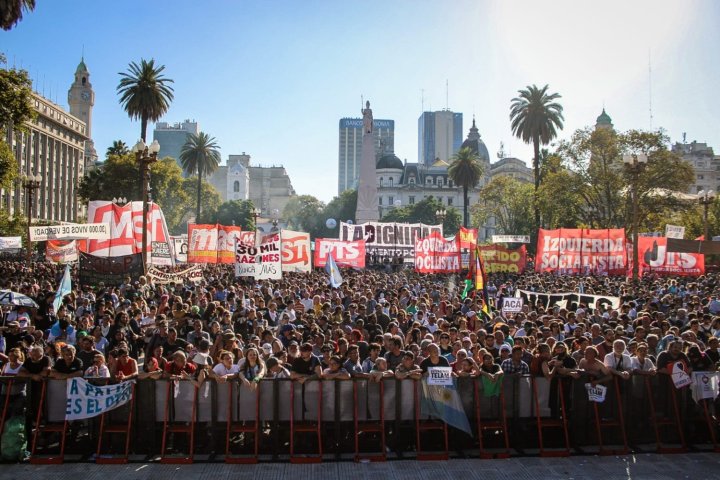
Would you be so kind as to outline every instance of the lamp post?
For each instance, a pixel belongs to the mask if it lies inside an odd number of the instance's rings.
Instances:
[[[272,227],[271,232],[277,232],[278,230],[277,225],[278,227],[279,219],[279,210],[277,209],[273,209],[272,212]]]
[[[628,170],[632,177],[631,189],[632,203],[633,251],[633,265],[632,274],[633,282],[637,282],[639,269],[638,240],[638,179],[639,175],[645,167],[648,161],[647,155],[643,154],[633,154],[629,155],[623,155],[623,162]]]
[[[160,145],[156,139],[149,147],[141,138],[135,145],[132,150],[136,157],[136,161],[140,169],[142,181],[142,196],[141,200],[143,203],[143,224],[142,247],[142,257],[144,270],[147,271],[147,241],[148,243],[147,232],[148,226],[147,224],[150,183],[150,166],[157,161],[157,155],[160,149]]]
[[[698,194],[698,201],[703,207],[703,214],[704,236],[705,241],[709,241],[708,216],[708,209],[710,205],[714,202],[715,198],[715,193],[711,190],[706,191],[702,190]]]
[[[32,243],[30,239],[30,232],[34,203],[34,192],[39,189],[43,178],[38,174],[30,174],[32,175],[22,177],[22,182],[21,184],[26,193],[25,193],[27,200],[27,211],[26,209],[27,217],[28,238],[27,253],[27,260],[28,268],[31,268],[32,250]]]
[[[441,224],[443,224],[447,214],[447,212],[442,206],[440,209],[436,210],[435,214],[436,216],[436,220]]]
[[[112,200],[113,203],[118,205],[121,206],[122,206],[128,203],[126,202],[128,201],[126,197],[122,197],[116,198],[114,197]]]

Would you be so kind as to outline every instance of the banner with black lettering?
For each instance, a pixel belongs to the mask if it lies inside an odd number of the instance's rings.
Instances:
[[[144,274],[142,258],[142,253],[138,253],[129,255],[110,257],[101,257],[89,254],[83,252],[79,252],[79,280],[82,285],[97,285],[102,282],[107,285],[116,286],[121,285],[128,276],[135,281]]]
[[[372,263],[391,262],[399,257],[406,263],[414,263],[416,239],[427,237],[431,234],[436,233],[443,237],[443,225],[435,225],[382,222],[369,222],[361,224],[349,224],[342,221],[340,225],[339,239],[343,241],[357,241],[364,240],[365,250],[369,256]]]
[[[174,272],[164,272],[154,267],[148,268],[147,275],[148,279],[157,284],[166,284],[170,283],[175,284],[183,284],[186,280],[192,282],[196,283],[201,281],[203,277],[202,267],[198,265],[180,271]]]
[[[127,381],[112,385],[100,386],[93,385],[83,378],[76,378],[67,379],[66,393],[67,397],[65,415],[65,421],[85,419],[95,417],[127,403],[132,397],[134,380]]]
[[[610,307],[617,310],[621,305],[621,301],[619,297],[608,296],[600,295],[584,294],[573,292],[547,293],[542,293],[523,290],[516,290],[515,296],[523,298],[525,303],[532,306],[538,304],[546,308],[557,306],[571,310],[576,310],[581,303],[592,309],[597,308]]]
[[[276,280],[282,278],[281,241],[280,233],[272,233],[267,235],[262,236],[257,246],[237,241],[236,246],[235,273],[237,277],[247,276],[251,276],[258,280]]]

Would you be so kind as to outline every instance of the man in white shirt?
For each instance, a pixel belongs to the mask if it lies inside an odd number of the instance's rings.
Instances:
[[[607,354],[604,359],[604,363],[608,368],[612,374],[626,380],[630,378],[632,367],[632,359],[626,352],[626,345],[624,340],[615,340],[613,343],[613,352]]]

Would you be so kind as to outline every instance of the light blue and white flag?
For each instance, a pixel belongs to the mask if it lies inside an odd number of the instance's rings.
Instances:
[[[448,424],[473,436],[472,430],[458,393],[454,385],[452,386],[428,385],[427,378],[421,381],[422,389],[422,393],[420,405],[422,415],[428,415],[440,419]]]
[[[70,266],[66,264],[65,270],[57,291],[54,298],[53,305],[56,314],[62,303],[64,296],[65,296],[71,293],[72,289],[70,271]]]
[[[326,272],[329,274],[329,285],[333,288],[339,288],[343,281],[340,271],[331,253],[328,257],[325,267]]]

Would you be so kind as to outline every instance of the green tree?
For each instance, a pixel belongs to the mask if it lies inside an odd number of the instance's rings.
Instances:
[[[145,143],[148,121],[156,122],[168,111],[170,104],[174,97],[173,89],[169,84],[175,82],[161,74],[165,69],[164,65],[156,66],[154,58],[148,61],[142,58],[140,64],[133,62],[129,63],[128,72],[119,72],[121,78],[116,90],[120,96],[120,103],[131,119],[141,119],[141,138]]]
[[[534,187],[536,195],[540,186],[541,178],[540,153],[540,145],[548,145],[557,135],[557,129],[563,129],[563,107],[555,101],[562,97],[557,93],[548,93],[548,84],[541,88],[534,85],[518,91],[519,96],[512,99],[510,113],[511,127],[514,135],[526,143],[532,142],[534,150],[533,162],[534,176]],[[536,228],[540,228],[540,209],[536,206],[534,210]]]
[[[241,226],[243,230],[249,230],[251,231],[255,229],[254,216],[253,212],[255,207],[252,201],[248,200],[230,200],[219,205],[216,211],[211,218],[210,223],[218,223],[222,225],[234,225]]]
[[[480,190],[480,202],[472,207],[473,219],[474,224],[483,224],[493,217],[499,234],[523,235],[530,234],[534,229],[532,218],[534,191],[533,185],[520,181],[508,176],[497,176]]]
[[[430,225],[438,224],[436,212],[443,209],[447,212],[443,222],[443,231],[444,235],[449,236],[456,234],[462,225],[462,219],[460,214],[456,208],[444,206],[441,200],[430,195],[415,204],[393,209],[383,216],[382,221],[387,222],[414,223],[422,223]]]
[[[181,151],[179,161],[186,173],[192,175],[197,175],[197,195],[196,222],[200,224],[202,184],[202,179],[203,175],[208,176],[216,170],[221,160],[219,148],[214,137],[200,131],[197,135],[190,134]]]
[[[113,155],[118,155],[120,156],[128,154],[130,151],[127,145],[121,140],[115,140],[112,145],[107,149],[106,153],[106,157]]]
[[[308,232],[308,233],[317,231],[323,225],[323,212],[325,208],[325,203],[310,195],[299,195],[291,197],[282,212],[282,217],[287,220],[288,228]]]
[[[221,194],[207,181],[203,179],[201,190],[201,202],[205,218],[213,218],[222,202]],[[184,178],[182,189],[187,193],[189,199],[191,199],[197,194],[197,179],[193,177]],[[194,217],[196,213],[192,200],[189,200],[185,206],[185,214],[184,221],[186,224],[189,219]]]
[[[463,188],[463,224],[466,228],[469,224],[468,195],[468,190],[475,187],[480,181],[484,173],[482,165],[477,154],[470,147],[463,147],[453,157],[450,165],[448,169],[448,174],[455,184]]]
[[[582,220],[583,210],[583,199],[578,189],[570,187],[578,180],[576,175],[562,164],[562,160],[556,153],[547,156],[542,168],[542,181],[540,188],[535,196],[535,200],[541,213],[543,227],[549,229],[587,227]]]
[[[309,232],[313,238],[321,237],[337,238],[339,233],[339,226],[341,221],[355,221],[355,216],[357,205],[357,190],[346,190],[339,195],[333,198],[325,207],[321,215],[319,224],[315,232]],[[331,230],[326,227],[326,222],[329,218],[337,221],[337,226]]]
[[[8,127],[12,128],[15,132],[27,132],[26,122],[33,120],[37,115],[32,104],[32,83],[26,71],[22,70],[0,68],[0,132],[5,132]],[[17,176],[19,168],[13,151],[5,141],[4,134],[0,138],[0,188],[9,188]],[[0,64],[5,64],[4,59],[0,59]]]
[[[35,7],[35,0],[2,0],[0,3],[0,26],[3,30],[8,31],[12,29],[23,17],[23,13],[27,11],[33,11]]]

